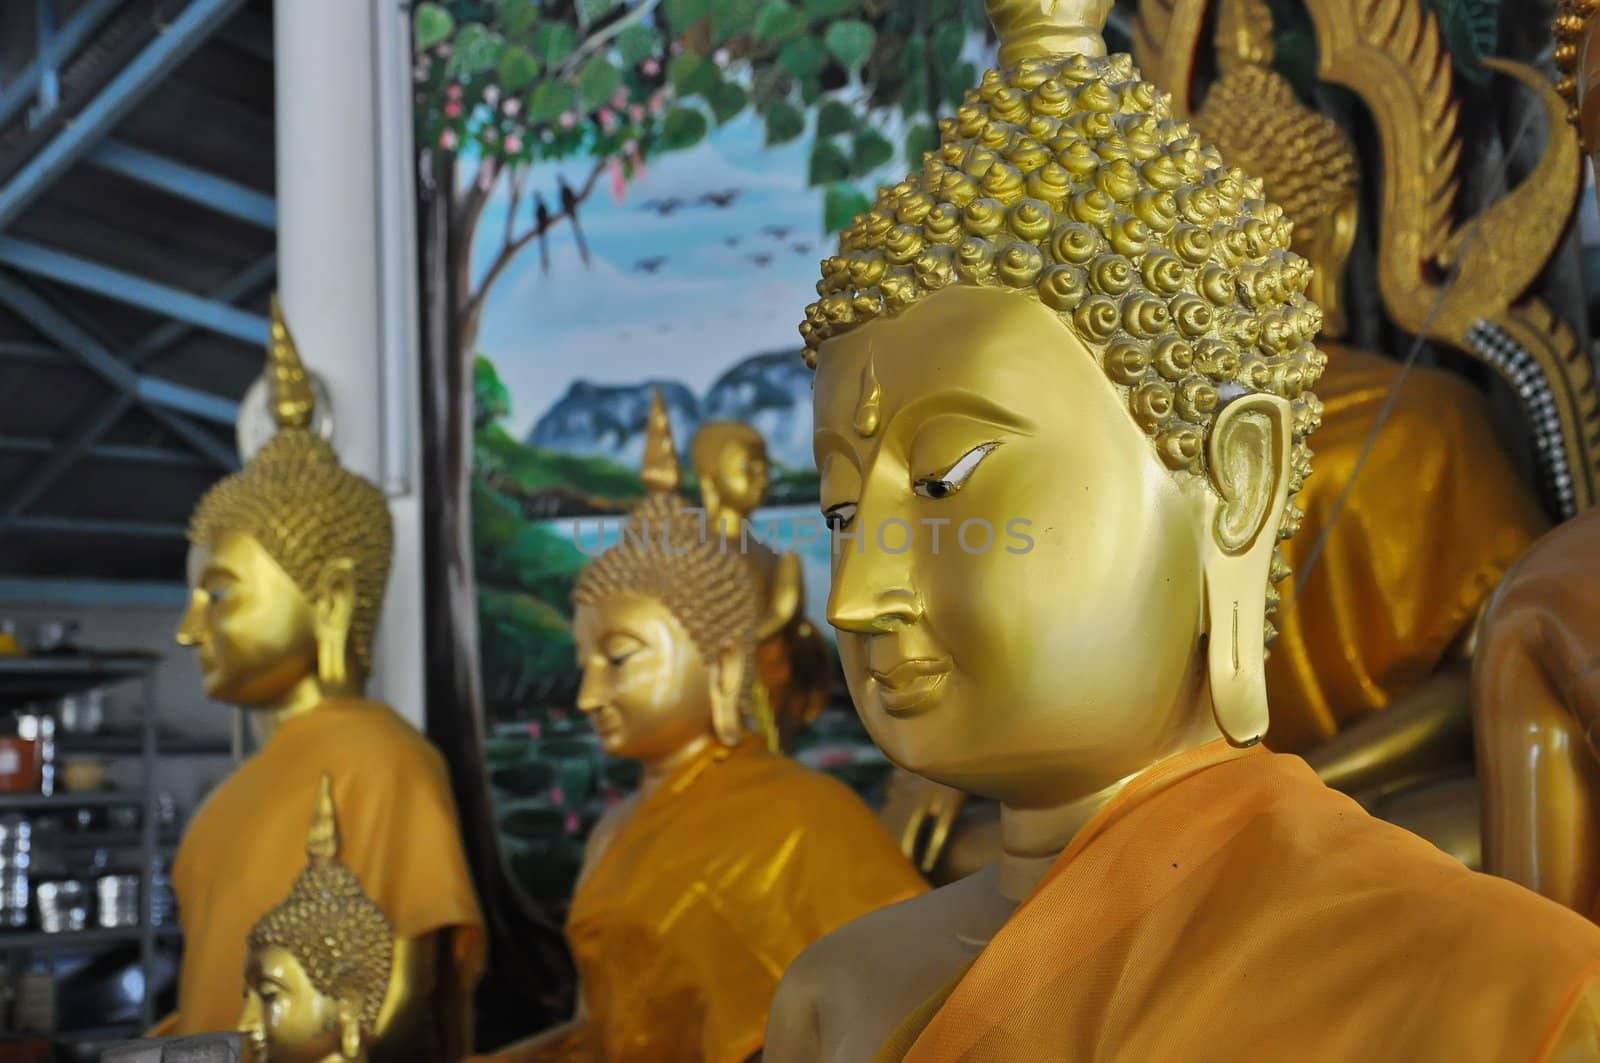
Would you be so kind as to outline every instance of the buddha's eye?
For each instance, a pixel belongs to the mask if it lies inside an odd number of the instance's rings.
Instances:
[[[955,493],[964,485],[984,459],[999,446],[999,442],[987,442],[971,449],[944,473],[938,476],[919,479],[913,482],[913,490],[919,496],[936,500],[947,498]]]
[[[823,512],[825,520],[830,530],[837,533],[846,528],[854,518],[858,508],[857,503],[851,502],[837,504],[826,508]]]

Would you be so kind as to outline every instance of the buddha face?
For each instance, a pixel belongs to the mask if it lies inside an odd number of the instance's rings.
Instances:
[[[762,503],[770,483],[769,461],[764,442],[748,425],[721,421],[701,428],[706,437],[696,442],[697,473],[703,481],[710,480],[718,505],[739,513],[749,513]]]
[[[191,553],[191,599],[178,631],[178,642],[196,648],[205,691],[211,698],[246,707],[269,704],[307,677],[317,675],[318,649],[315,610],[297,585],[253,536],[227,531]]]
[[[1084,344],[1059,316],[1028,295],[956,286],[824,344],[815,379],[815,454],[822,477],[822,506],[836,532],[829,612],[853,698],[873,739],[895,763],[934,780],[1015,804],[1054,802],[1096,792],[1192,741],[1193,708],[1204,671],[1201,645],[1210,502],[1201,477],[1169,473]]]
[[[359,1037],[346,1036],[354,1034],[349,1010],[321,993],[312,983],[298,959],[288,950],[275,944],[253,949],[247,958],[245,1007],[238,1028],[245,1037],[256,1060],[274,1063],[312,1063],[360,1056],[346,1050],[359,1045]]]
[[[578,706],[589,718],[607,754],[650,762],[670,756],[712,732],[713,675],[679,619],[658,599],[632,592],[618,592],[577,607],[573,625],[582,675]]]

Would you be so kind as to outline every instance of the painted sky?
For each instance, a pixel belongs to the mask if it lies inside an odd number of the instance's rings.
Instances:
[[[820,191],[805,187],[809,137],[769,151],[759,118],[749,113],[717,131],[696,149],[657,158],[617,203],[604,179],[579,216],[593,256],[584,266],[571,227],[561,226],[550,235],[550,271],[543,271],[537,247],[526,250],[500,281],[489,302],[478,346],[495,362],[512,397],[511,431],[522,436],[576,378],[602,384],[630,384],[654,377],[676,378],[702,395],[725,369],[752,353],[800,346],[797,326],[814,291],[819,259],[826,253]],[[510,196],[502,191],[486,212],[480,233],[501,233]],[[557,170],[550,167],[534,172],[531,183],[553,201]],[[727,209],[696,203],[702,195],[735,190],[739,196]],[[647,207],[650,202],[676,198],[689,204],[667,216]],[[575,185],[588,170],[585,160],[564,168],[567,179]],[[475,250],[481,270],[496,250],[482,239]],[[646,272],[639,263],[662,259],[654,273]]]

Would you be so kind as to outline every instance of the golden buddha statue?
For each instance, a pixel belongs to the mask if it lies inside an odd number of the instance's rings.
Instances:
[[[369,1060],[368,1044],[382,1023],[396,947],[392,925],[381,909],[365,894],[356,875],[338,859],[339,840],[330,776],[324,774],[306,845],[307,863],[284,902],[266,914],[249,933],[246,971],[246,1003],[238,1024],[259,1063],[330,1063]]]
[[[1276,751],[1303,754],[1329,784],[1363,798],[1475,866],[1479,858],[1476,795],[1472,792],[1467,650],[1472,626],[1496,581],[1548,525],[1535,496],[1495,438],[1485,401],[1465,380],[1443,370],[1415,367],[1346,346],[1345,276],[1359,220],[1361,169],[1353,143],[1335,122],[1305,106],[1274,67],[1274,22],[1265,0],[1217,0],[1216,52],[1218,75],[1192,116],[1193,128],[1215,145],[1227,162],[1263,179],[1266,194],[1293,222],[1292,246],[1314,269],[1308,296],[1325,311],[1321,343],[1329,362],[1318,389],[1325,415],[1318,437],[1318,473],[1299,498],[1306,514],[1301,533],[1284,548],[1291,569],[1311,571],[1286,609],[1266,669],[1274,723],[1266,742]],[[1141,66],[1172,79],[1171,89],[1186,98],[1194,49],[1181,34],[1163,38],[1142,34]],[[1385,159],[1387,184],[1421,180],[1425,174],[1400,171],[1411,159]],[[1165,0],[1146,0],[1144,22],[1164,12]],[[1450,793],[1450,816],[1438,815],[1441,786]]]
[[[836,552],[828,610],[853,699],[873,740],[900,767],[1001,804],[1002,855],[994,867],[856,921],[815,944],[792,965],[774,1003],[764,1060],[1281,1059],[1533,1059],[1563,1039],[1600,1036],[1599,1011],[1572,1012],[1600,968],[1600,929],[1512,883],[1480,874],[1327,787],[1299,757],[1269,752],[1264,650],[1276,585],[1289,575],[1277,545],[1294,534],[1321,406],[1312,391],[1326,361],[1312,341],[1322,325],[1283,210],[1169,110],[1169,100],[1097,39],[1109,2],[988,0],[1007,62],[967,96],[921,167],[847,227],[800,327],[814,371],[815,449]],[[936,551],[928,523],[949,521],[967,548]]]
[[[609,755],[644,761],[641,791],[608,812],[591,834],[566,928],[579,974],[579,1010],[572,1022],[491,1057],[498,1060],[599,1060],[608,1063],[686,1059],[740,1063],[760,1053],[770,1000],[788,963],[815,939],[864,913],[920,893],[927,888],[864,804],[845,786],[772,751],[744,730],[754,650],[764,611],[748,566],[677,494],[680,471],[660,395],[647,444],[643,479],[651,491],[631,515],[620,542],[583,569],[574,591],[574,631],[583,677],[578,701]]]
[[[1595,561],[1600,555],[1600,511],[1591,508],[1539,541],[1506,577],[1485,616],[1472,678],[1482,797],[1485,870],[1509,878],[1600,922],[1600,759],[1594,739],[1600,719],[1600,586]],[[1597,0],[1564,0],[1555,25],[1562,94],[1568,99],[1586,151],[1592,154],[1600,144],[1599,50],[1593,43],[1600,28]]]
[[[755,428],[739,422],[710,422],[698,429],[691,450],[691,461],[697,476],[703,507],[722,541],[737,549],[751,570],[757,590],[759,609],[752,711],[773,752],[789,750],[797,734],[825,709],[831,683],[831,657],[825,642],[806,616],[802,570],[798,554],[778,554],[747,527],[748,517],[763,502],[769,482],[769,463],[765,442]]]
[[[367,1044],[376,1057],[394,1037],[414,1037],[413,1015],[435,1020],[426,1040],[409,1040],[408,1052],[427,1044],[427,1058],[460,1059],[471,1044],[471,998],[484,961],[483,922],[464,855],[446,765],[424,738],[392,709],[361,697],[370,666],[372,642],[390,564],[393,525],[380,489],[342,468],[331,446],[308,429],[312,404],[299,354],[274,302],[269,371],[279,432],[239,472],[223,480],[202,499],[191,524],[193,592],[177,640],[196,649],[206,693],[267,722],[265,745],[213,791],[187,827],[172,872],[185,942],[176,1013],[157,1032],[184,1034],[234,1029],[242,996],[247,934],[288,891],[303,860],[304,798],[330,772],[344,827],[343,860],[395,925],[394,998]]]

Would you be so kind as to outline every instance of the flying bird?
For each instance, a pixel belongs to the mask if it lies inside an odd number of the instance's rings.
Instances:
[[[650,199],[642,205],[642,209],[653,211],[663,217],[669,216],[684,206],[684,201],[676,197]]]
[[[793,245],[793,250],[799,254],[806,254],[812,252],[812,246],[808,243],[798,243]]]
[[[737,200],[742,192],[738,189],[730,189],[721,191],[705,193],[699,197],[698,204],[707,205],[720,209],[726,209],[732,206]]]
[[[789,226],[766,226],[762,231],[767,235],[780,242],[786,240],[792,232],[793,228]]]
[[[727,247],[732,248],[738,247],[741,242],[740,236],[729,236],[725,238],[724,242]]]
[[[637,271],[649,274],[655,274],[665,265],[668,260],[666,256],[658,256],[638,260],[634,267]]]
[[[770,265],[773,260],[773,255],[766,253],[757,253],[748,256],[748,259],[758,267],[764,267]]]

